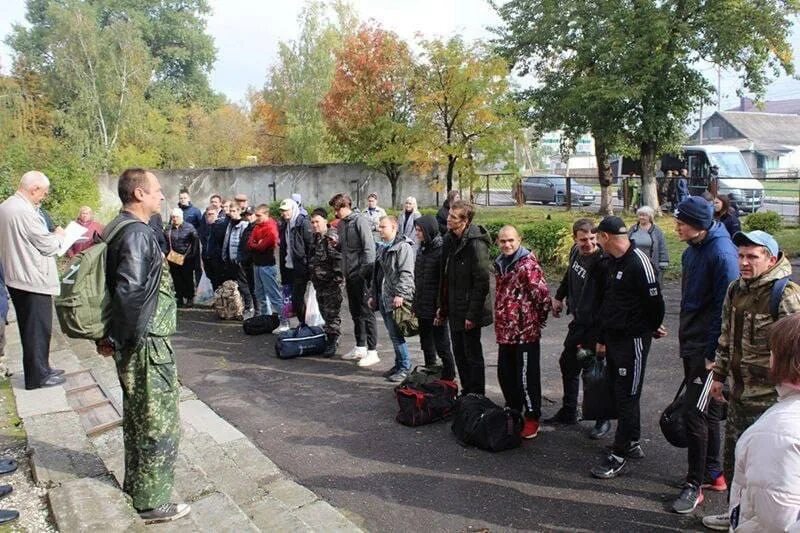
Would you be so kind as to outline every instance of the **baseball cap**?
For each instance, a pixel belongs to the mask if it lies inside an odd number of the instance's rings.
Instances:
[[[249,216],[254,214],[255,212],[254,208],[252,206],[248,206],[243,212],[243,216]]]
[[[281,211],[290,211],[294,209],[298,205],[293,200],[289,199],[284,199],[281,203],[279,207],[280,212]]]
[[[615,235],[627,235],[628,231],[624,221],[620,218],[616,216],[605,216],[600,222],[592,231],[593,233],[604,232]]]
[[[779,251],[779,247],[777,242],[771,234],[760,230],[755,230],[750,232],[744,232],[740,231],[735,233],[732,239],[734,244],[737,246],[745,246],[752,245],[763,246],[767,248],[772,256],[778,257]]]

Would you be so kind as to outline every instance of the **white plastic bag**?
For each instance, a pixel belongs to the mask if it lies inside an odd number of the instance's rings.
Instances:
[[[305,299],[306,306],[305,319],[306,326],[323,326],[325,322],[322,318],[316,296],[316,292],[313,286],[313,284],[309,283],[306,290]]]
[[[210,305],[213,303],[215,296],[212,284],[204,272],[197,287],[195,296],[194,303],[198,305]]]

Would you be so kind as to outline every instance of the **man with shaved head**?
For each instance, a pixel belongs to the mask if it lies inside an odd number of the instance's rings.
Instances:
[[[50,341],[52,330],[52,297],[60,293],[58,273],[55,260],[64,239],[64,232],[60,227],[51,233],[38,207],[49,194],[50,180],[40,171],[29,171],[22,176],[19,187],[15,194],[0,204],[0,255],[8,289],[16,310],[23,350],[23,364],[26,390],[59,385],[64,382],[63,370],[51,368],[49,362]]]

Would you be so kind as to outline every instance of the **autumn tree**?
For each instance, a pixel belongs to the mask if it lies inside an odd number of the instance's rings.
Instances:
[[[323,118],[320,104],[330,88],[335,68],[335,53],[341,46],[344,38],[355,26],[355,16],[348,4],[340,1],[330,3],[314,0],[308,2],[299,16],[300,34],[297,40],[279,43],[277,63],[270,69],[264,91],[264,100],[285,117],[285,140],[287,163],[316,163],[334,161],[334,141],[327,129]],[[332,10],[334,17],[328,16]]]
[[[395,34],[373,25],[362,25],[356,33],[345,40],[343,47],[336,55],[337,63],[332,85],[321,105],[327,127],[336,140],[345,159],[354,162],[362,162],[381,171],[388,179],[391,185],[393,207],[398,205],[397,188],[403,166],[407,160],[414,141],[413,120],[413,98],[411,88],[413,77],[413,61],[407,45]]]
[[[643,200],[659,213],[655,177],[659,157],[683,141],[690,113],[702,102],[708,101],[713,89],[698,69],[698,60],[703,59],[739,73],[744,87],[761,96],[766,86],[768,71],[793,73],[791,49],[787,41],[791,16],[797,13],[797,2],[744,0],[733,5],[727,0],[612,1],[599,4],[577,0],[567,0],[556,3],[540,0],[509,0],[496,8],[505,25],[497,30],[496,48],[525,75],[534,74],[538,85],[521,95],[533,121],[550,127],[587,128],[595,137],[600,181],[607,199],[609,176],[606,155],[613,151],[635,150],[643,161]],[[604,201],[603,209],[611,207]]]
[[[419,44],[423,51],[421,60],[415,70],[415,94],[416,122],[422,135],[415,158],[419,161],[426,160],[439,162],[446,171],[446,184],[448,192],[453,186],[453,175],[457,170],[466,176],[473,176],[477,166],[486,166],[510,157],[513,147],[513,139],[521,132],[515,117],[515,109],[509,92],[508,69],[505,61],[478,44],[470,45],[457,36],[447,40],[422,40]]]
[[[250,91],[247,97],[249,105],[249,114],[254,130],[254,140],[258,162],[265,164],[282,164],[287,162],[286,131],[286,118],[284,113],[273,104],[264,100],[263,94],[259,91]]]

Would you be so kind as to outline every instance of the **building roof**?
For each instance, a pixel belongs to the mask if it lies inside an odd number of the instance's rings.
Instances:
[[[795,99],[768,101],[763,102],[757,107],[755,101],[748,98],[741,98],[740,105],[734,108],[729,109],[726,111],[738,111],[745,112],[750,111],[767,113],[788,114],[800,114],[800,99]]]
[[[795,146],[800,146],[800,115],[753,112],[724,111],[716,113],[742,135],[746,139],[719,139],[709,143],[715,143],[731,145],[744,150],[784,152],[793,150]]]

